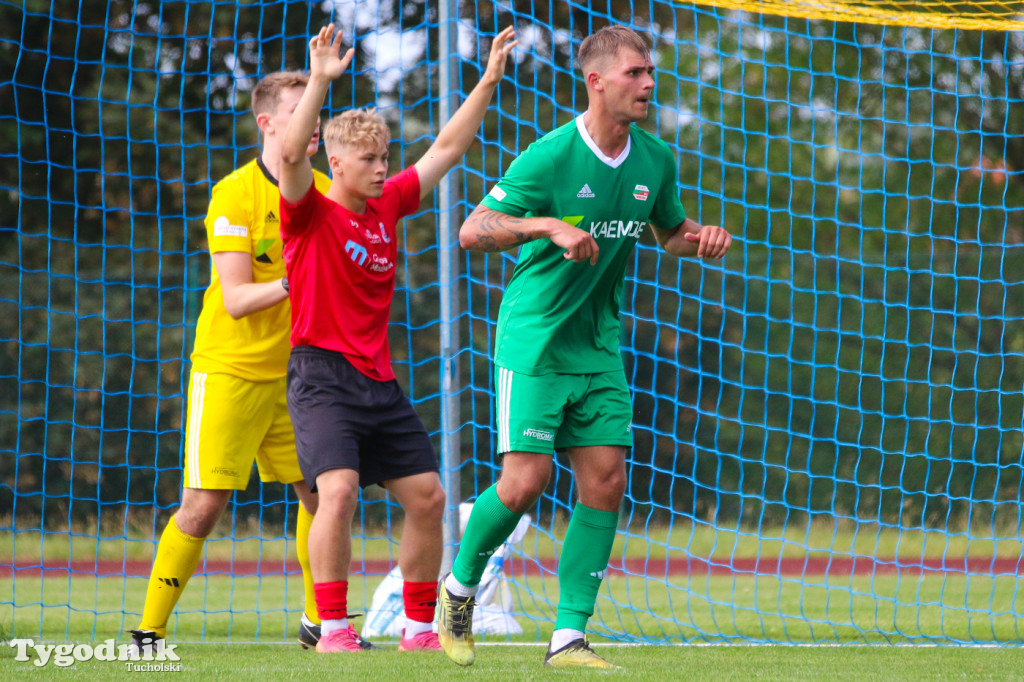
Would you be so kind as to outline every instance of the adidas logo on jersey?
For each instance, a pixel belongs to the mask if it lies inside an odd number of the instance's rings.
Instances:
[[[270,223],[276,223],[280,222],[274,211],[270,210],[267,214],[265,218],[265,222]]]
[[[588,183],[585,183],[583,187],[579,191],[576,196],[579,198],[594,198],[595,196],[594,192],[590,188]]]

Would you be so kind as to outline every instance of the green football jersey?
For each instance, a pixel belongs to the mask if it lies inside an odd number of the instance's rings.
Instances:
[[[582,116],[534,142],[511,166],[481,203],[488,208],[518,217],[553,216],[590,232],[599,246],[597,265],[565,259],[564,250],[546,238],[525,243],[499,309],[495,363],[512,371],[534,375],[550,373],[581,374],[621,370],[619,305],[627,262],[641,232],[649,222],[661,229],[673,229],[686,218],[678,196],[676,159],[667,144],[638,127],[632,125],[626,149],[614,160],[603,154],[586,131]]]

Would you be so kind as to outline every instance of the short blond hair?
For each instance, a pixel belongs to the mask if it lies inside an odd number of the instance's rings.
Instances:
[[[581,43],[577,57],[577,64],[585,78],[591,67],[603,68],[608,60],[614,58],[623,47],[632,50],[645,57],[650,57],[650,48],[645,40],[637,33],[628,27],[617,25],[607,26],[588,36]]]
[[[325,125],[323,129],[323,136],[325,145],[339,146],[382,146],[387,147],[391,139],[390,129],[386,120],[372,106],[362,109],[351,109],[331,118]]]
[[[309,77],[307,73],[299,71],[279,71],[267,75],[260,80],[253,90],[251,98],[251,106],[254,116],[258,116],[262,113],[276,114],[281,101],[283,92],[292,88],[305,88],[308,82]]]

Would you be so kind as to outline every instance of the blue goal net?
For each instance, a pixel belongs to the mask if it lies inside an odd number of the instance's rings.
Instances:
[[[392,172],[416,160],[481,75],[492,35],[514,24],[519,42],[475,145],[420,212],[404,221],[391,334],[396,373],[435,440],[449,503],[448,558],[458,542],[457,505],[472,500],[497,477],[492,359],[497,311],[517,253],[467,254],[452,235],[515,157],[533,141],[586,109],[586,95],[573,58],[582,38],[608,23],[628,24],[651,39],[658,89],[645,128],[670,144],[679,161],[681,198],[691,218],[730,229],[736,242],[721,263],[673,258],[644,234],[629,266],[622,304],[622,353],[635,405],[628,489],[609,570],[590,626],[601,639],[654,643],[1019,643],[1024,354],[1024,147],[1024,33],[992,3],[772,3],[768,2],[428,3],[421,0],[237,3],[199,1],[79,3],[0,2],[0,453],[0,638],[105,639],[137,624],[156,541],[180,499],[185,401],[195,324],[210,271],[203,220],[212,184],[259,153],[249,94],[260,75],[305,66],[309,35],[333,20],[357,48],[353,69],[333,85],[324,115],[374,104],[392,124]],[[171,623],[168,638],[209,641],[290,640],[302,609],[302,583],[294,557],[295,497],[284,485],[262,484],[254,472],[248,488],[235,494]],[[521,634],[491,634],[491,640],[545,641],[553,623],[558,594],[555,566],[575,492],[566,460],[557,458],[553,479],[501,568]],[[366,607],[396,561],[403,514],[382,490],[364,490],[356,521],[350,604]]]

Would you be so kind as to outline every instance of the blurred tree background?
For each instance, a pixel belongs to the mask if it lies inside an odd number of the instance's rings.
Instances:
[[[653,38],[658,100],[645,126],[678,150],[683,203],[693,218],[729,228],[737,239],[722,265],[666,258],[645,234],[627,280],[623,303],[623,354],[634,391],[635,422],[627,516],[636,524],[684,519],[747,526],[801,524],[821,516],[912,527],[1018,526],[1021,492],[1024,276],[1021,172],[1024,167],[1024,35],[815,21],[728,11],[682,3],[605,0],[585,6],[544,1],[461,5],[458,94],[475,85],[493,33],[514,22],[521,44],[473,150],[451,176],[458,195],[457,220],[467,215],[519,151],[585,108],[585,95],[571,60],[582,37],[610,22],[630,22]],[[414,0],[357,2],[95,2],[0,2],[0,476],[0,527],[38,523],[54,529],[94,520],[152,528],[174,509],[180,494],[183,404],[195,317],[210,272],[202,221],[213,182],[258,153],[248,91],[265,72],[304,66],[308,35],[334,17],[358,47],[355,69],[332,90],[329,113],[373,103],[392,121],[394,169],[415,161],[438,131],[439,53],[437,4]],[[462,498],[471,498],[492,481],[499,463],[493,452],[491,353],[497,308],[516,254],[459,254],[459,381]],[[396,372],[441,446],[437,214],[429,201],[406,222],[392,327]],[[254,482],[236,497],[236,518],[281,519],[285,490]],[[561,466],[537,513],[561,514],[572,482]],[[382,523],[390,507],[364,506],[364,524]]]

